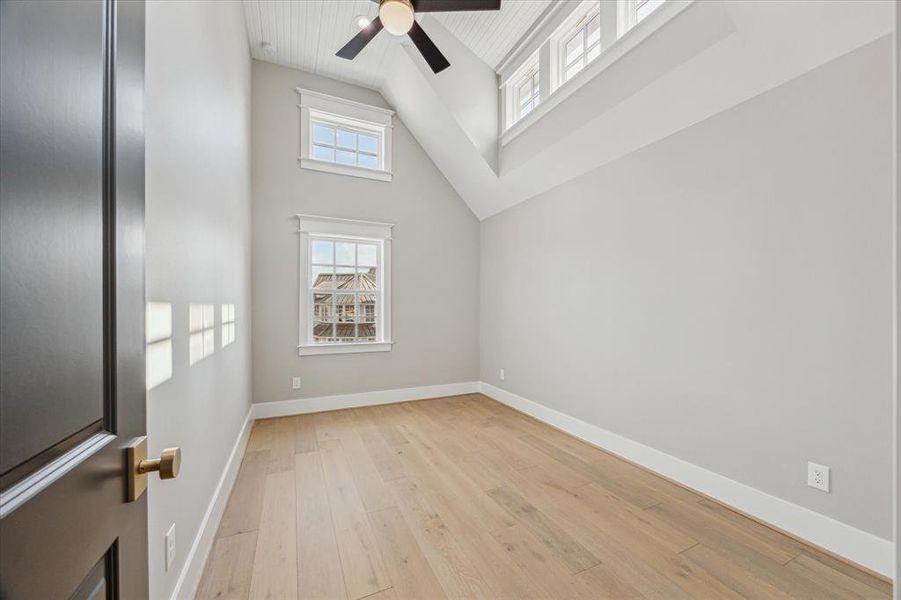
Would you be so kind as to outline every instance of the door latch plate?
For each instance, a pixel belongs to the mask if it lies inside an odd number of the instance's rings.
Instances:
[[[139,498],[144,492],[147,486],[147,473],[140,473],[139,466],[143,460],[147,460],[147,436],[136,437],[127,448],[128,490],[128,501],[132,502]]]

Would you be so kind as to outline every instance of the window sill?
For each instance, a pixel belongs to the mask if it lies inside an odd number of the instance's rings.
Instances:
[[[301,168],[336,174],[365,178],[375,180],[388,182],[392,181],[392,173],[387,171],[382,171],[347,165],[342,165],[314,159],[300,157],[299,160]]]
[[[300,345],[298,349],[300,356],[307,356],[333,354],[364,353],[365,352],[382,352],[391,351],[393,342],[362,342],[362,343],[332,344]]]

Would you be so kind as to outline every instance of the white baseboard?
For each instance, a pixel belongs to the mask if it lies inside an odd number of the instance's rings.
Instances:
[[[171,600],[181,600],[187,598],[194,598],[198,587],[207,558],[212,548],[217,530],[240,466],[249,437],[253,420],[251,406],[236,440],[192,544],[171,596]]]
[[[894,574],[894,546],[892,542],[751,487],[665,453],[484,382],[480,385],[483,394],[598,447],[613,453],[783,530],[889,578]]]
[[[252,418],[257,419],[320,412],[365,406],[369,406],[465,394],[479,393],[480,382],[467,382],[444,384],[369,392],[306,398],[282,401],[254,403],[252,407]]]

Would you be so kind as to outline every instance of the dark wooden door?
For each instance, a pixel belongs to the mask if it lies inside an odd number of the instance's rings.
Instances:
[[[0,0],[0,595],[4,598],[147,598],[146,495],[127,503],[126,445],[145,433],[143,220],[144,170],[143,118],[144,6],[142,1],[88,0]]]

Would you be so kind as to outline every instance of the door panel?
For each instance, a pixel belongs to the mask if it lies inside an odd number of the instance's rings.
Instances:
[[[132,0],[28,1],[0,0],[0,121],[2,125],[0,210],[2,241],[0,267],[2,354],[0,476],[0,598],[147,598],[146,495],[127,503],[126,447],[145,432],[143,238],[144,175],[143,128],[144,3]]]
[[[0,223],[0,275],[4,284],[0,290],[0,415],[0,473],[4,473],[103,418],[104,398],[103,334],[104,118],[104,3],[98,2],[63,2],[49,10],[42,3],[3,2],[0,18],[0,51],[3,57],[0,123],[0,178],[4,190]],[[78,94],[60,94],[58,91],[78,88]]]

